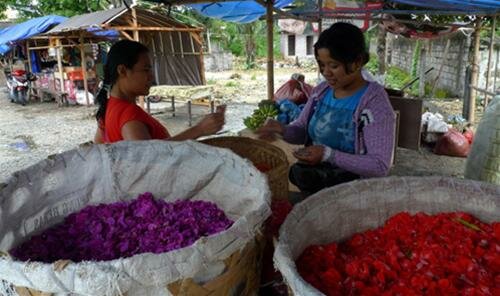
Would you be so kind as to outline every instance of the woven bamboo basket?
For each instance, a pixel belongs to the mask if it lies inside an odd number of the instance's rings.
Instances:
[[[255,240],[249,242],[243,250],[235,252],[224,261],[225,268],[223,273],[207,282],[198,284],[191,278],[183,279],[165,286],[169,293],[176,296],[223,296],[256,295],[260,285],[261,258],[264,245],[263,237],[259,234]],[[13,287],[16,293],[20,296],[53,296],[56,294],[38,291],[23,287]]]
[[[269,187],[272,193],[272,200],[287,199],[288,197],[288,172],[289,164],[285,153],[279,148],[264,141],[243,137],[217,137],[203,140],[200,142],[213,146],[230,149],[235,153],[242,157],[250,160],[254,165],[263,163],[269,165],[272,169],[264,173],[268,176]]]
[[[312,296],[320,296],[325,295],[307,283],[299,274],[295,261],[307,246],[344,241],[355,233],[376,228],[384,224],[388,218],[400,212],[405,211],[412,213],[423,212],[430,214],[459,211],[467,212],[488,223],[500,220],[500,186],[468,180],[436,176],[432,177],[399,177],[377,178],[366,180],[359,180],[339,185],[322,190],[296,205],[281,227],[278,245],[274,254],[274,263],[283,276],[290,289],[289,295]]]

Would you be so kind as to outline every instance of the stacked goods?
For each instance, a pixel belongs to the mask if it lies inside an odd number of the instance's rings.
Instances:
[[[296,262],[300,276],[326,295],[398,295],[424,294],[429,295],[455,295],[462,293],[469,295],[500,295],[500,223],[486,224],[466,213],[443,213],[432,216],[422,213],[412,215],[404,211],[390,218],[383,227],[356,234],[346,241],[324,245],[308,246]]]
[[[244,118],[244,123],[246,127],[253,131],[257,130],[260,127],[264,124],[267,118],[275,118],[278,114],[278,109],[273,101],[263,100],[258,105],[259,108],[254,110],[253,114],[251,116]]]
[[[123,142],[111,145],[86,146],[54,156],[15,174],[0,188],[0,295],[22,295],[26,294],[59,295],[73,294],[82,295],[230,295],[251,294],[258,290],[261,244],[260,233],[262,225],[270,214],[270,193],[266,185],[265,176],[240,157],[225,150],[212,148],[195,142],[144,141],[140,142]],[[12,258],[30,259],[36,248],[21,245],[32,237],[44,253],[34,261],[24,261]],[[76,233],[84,234],[73,242],[85,248],[73,252],[64,242]],[[58,247],[63,256],[52,255]],[[68,219],[73,227],[61,228],[57,225],[68,225]],[[10,255],[6,252],[20,245]],[[49,236],[41,234],[51,228]],[[138,198],[144,192],[152,192]]]
[[[225,148],[229,149],[236,154],[251,161],[256,168],[267,176],[269,187],[272,193],[272,199],[275,200],[288,199],[288,162],[286,154],[279,148],[265,141],[253,139],[245,137],[216,137],[203,140],[202,143],[217,147]]]
[[[498,288],[500,261],[499,230],[500,212],[500,187],[475,181],[441,177],[392,177],[355,181],[323,190],[296,205],[281,227],[279,242],[274,255],[274,261],[294,295],[498,295]]]

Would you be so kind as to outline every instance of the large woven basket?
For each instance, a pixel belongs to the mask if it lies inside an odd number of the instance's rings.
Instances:
[[[210,145],[223,148],[227,148],[242,157],[250,160],[254,165],[264,163],[270,166],[271,170],[265,172],[268,178],[269,187],[272,193],[272,200],[287,199],[288,197],[288,172],[289,164],[285,153],[279,148],[264,141],[243,137],[217,137],[203,140],[200,142]]]
[[[165,287],[173,296],[201,296],[256,295],[260,285],[260,280],[261,258],[264,245],[262,236],[257,235],[254,241],[250,241],[241,251],[240,249],[224,260],[225,270],[222,274],[204,283],[196,283],[193,278],[186,278],[170,284]],[[20,296],[54,296],[57,295],[53,293],[41,292],[36,290],[23,287],[13,287],[14,291]],[[65,268],[62,264],[61,269]]]
[[[436,176],[432,177],[394,177],[359,180],[342,184],[322,190],[296,205],[286,219],[280,229],[279,243],[274,254],[275,265],[282,274],[291,291],[289,295],[310,296],[320,296],[325,295],[308,283],[299,275],[295,261],[307,246],[344,241],[355,233],[361,232],[382,226],[389,217],[404,211],[412,213],[423,212],[430,214],[459,211],[467,212],[488,223],[500,220],[500,186],[468,180]]]

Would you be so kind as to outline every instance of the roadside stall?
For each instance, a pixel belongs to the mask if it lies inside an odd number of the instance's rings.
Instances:
[[[74,36],[82,38],[89,32],[93,33],[105,30],[117,32],[120,37],[138,41],[146,45],[151,51],[155,80],[157,85],[205,85],[201,28],[195,28],[181,23],[168,16],[156,13],[152,11],[137,7],[121,7],[77,16],[71,18],[50,30],[46,35],[52,38],[57,37],[61,40]],[[91,74],[86,71],[82,71],[83,80],[85,89],[88,89],[88,80]],[[144,99],[141,97],[141,106],[144,107]]]

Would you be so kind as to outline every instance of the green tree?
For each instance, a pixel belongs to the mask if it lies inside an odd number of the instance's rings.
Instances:
[[[72,16],[100,10],[107,7],[110,4],[104,0],[40,0],[36,1],[30,0],[2,0],[0,6],[0,12],[4,12],[9,7],[18,11],[21,20],[53,14],[70,17]]]

